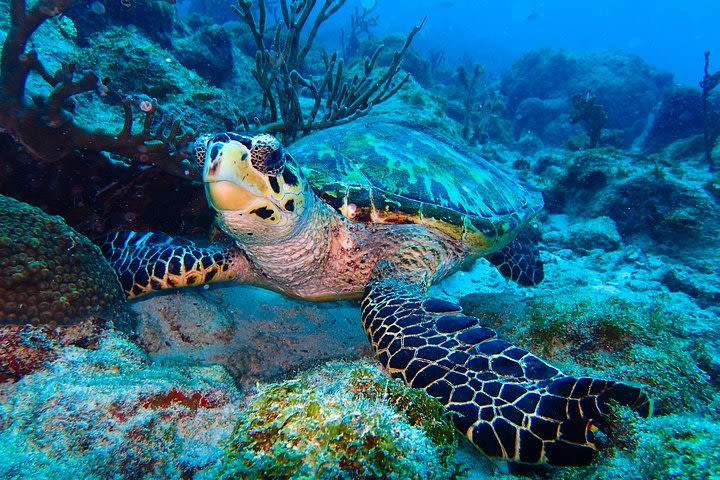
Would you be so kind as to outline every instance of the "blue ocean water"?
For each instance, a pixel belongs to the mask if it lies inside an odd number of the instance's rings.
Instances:
[[[716,269],[720,250],[720,39],[717,2],[416,0],[6,0],[0,8],[0,478],[391,478],[543,478],[593,479],[720,478],[720,277]]]
[[[694,0],[683,2],[668,0],[653,1],[643,0],[628,2],[620,0],[593,2],[515,0],[504,2],[489,0],[384,0],[368,1],[358,0],[355,4],[361,8],[374,8],[373,12],[379,16],[374,33],[381,36],[393,32],[406,32],[427,16],[425,27],[414,42],[415,47],[426,54],[435,49],[444,49],[451,63],[467,56],[484,65],[494,74],[501,74],[526,52],[538,48],[566,49],[573,51],[591,51],[614,49],[639,55],[649,63],[673,74],[677,83],[696,86],[702,73],[702,53],[707,50],[717,50],[720,46],[720,34],[715,24],[718,6],[713,0]],[[347,3],[345,15],[352,11],[352,2]],[[342,14],[338,13],[336,20],[342,27]]]

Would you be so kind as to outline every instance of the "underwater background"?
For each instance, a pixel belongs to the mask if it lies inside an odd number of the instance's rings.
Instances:
[[[720,478],[720,275],[720,146],[720,30],[716,27],[720,6],[711,0],[618,2],[421,0],[273,0],[247,2],[207,0],[1,0],[0,5],[0,355],[0,478],[535,478],[602,479]],[[94,244],[115,230],[158,231],[203,243],[220,240],[191,149],[194,138],[203,133],[246,130],[272,132],[292,153],[294,144],[317,128],[384,120],[402,121],[492,162],[542,193],[545,206],[520,235],[538,246],[545,268],[545,282],[529,289],[507,281],[484,259],[431,287],[430,295],[454,301],[501,337],[572,375],[614,379],[642,387],[655,402],[650,419],[618,406],[605,421],[606,438],[591,465],[579,467],[526,466],[488,460],[456,431],[431,397],[389,379],[376,361],[361,324],[358,301],[307,303],[254,287],[226,283],[168,291],[127,301],[116,275]],[[307,23],[282,29],[283,7],[296,14],[309,8]],[[316,95],[313,89],[330,77],[335,86]],[[289,31],[298,31],[296,48],[285,47]],[[266,30],[255,35],[263,11]],[[259,53],[258,37],[269,49]]]

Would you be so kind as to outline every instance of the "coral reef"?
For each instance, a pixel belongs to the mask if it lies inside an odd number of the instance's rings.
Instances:
[[[649,114],[662,97],[663,91],[672,84],[672,76],[658,71],[636,56],[614,51],[580,54],[542,49],[528,53],[512,66],[511,70],[502,77],[500,89],[508,98],[507,104],[508,110],[512,115],[525,99],[535,97],[544,101],[554,99],[565,101],[578,92],[592,91],[607,113],[607,128],[623,130],[624,134],[624,145],[628,147],[643,130]],[[555,127],[554,122],[547,122],[534,132],[546,143],[560,145],[551,141]],[[566,117],[560,116],[554,119],[559,122],[567,122]],[[568,104],[565,115],[570,113]]]
[[[440,479],[451,478],[456,471],[450,460],[456,441],[452,425],[443,415],[440,404],[423,393],[404,386],[386,377],[375,365],[361,364],[330,364],[285,382],[262,386],[249,398],[226,448],[225,458],[220,467],[211,472],[211,477],[230,478],[336,478]]]
[[[98,0],[91,2],[77,2],[67,9],[66,14],[76,26],[79,40],[83,41],[93,34],[113,26],[120,26],[133,25],[154,41],[166,48],[170,47],[172,43],[172,35],[178,26],[178,21],[174,6],[175,0],[126,0],[122,1],[114,0]]]
[[[714,159],[712,157],[712,151],[715,143],[720,132],[720,128],[711,121],[709,95],[720,83],[720,71],[712,73],[709,72],[710,51],[705,51],[704,56],[705,60],[704,65],[704,75],[699,85],[702,91],[703,135],[705,150],[705,159],[711,172],[715,169]]]
[[[7,324],[0,326],[0,383],[11,381],[16,381],[28,374],[48,366],[48,364],[58,358],[63,348],[73,345],[83,348],[96,348],[103,326],[103,322],[95,318],[90,318],[76,324],[55,326],[47,325],[13,325]]]
[[[701,134],[703,130],[703,111],[701,91],[695,87],[681,86],[673,86],[666,91],[655,115],[649,130],[643,141],[643,146],[647,151],[656,152],[666,147],[677,140]]]
[[[118,327],[127,331],[131,328],[128,317],[124,309],[125,299],[115,273],[106,262],[99,249],[86,238],[69,227],[60,218],[47,215],[37,208],[0,195],[0,267],[3,271],[0,281],[0,323],[18,323],[68,325],[90,316],[100,316],[114,321]]]
[[[142,350],[112,330],[97,337],[92,345],[67,346],[59,350],[50,370],[33,372],[14,385],[0,385],[0,456],[0,477],[45,478],[69,474],[90,478],[128,478],[151,477],[176,478],[282,478],[452,478],[459,470],[453,459],[457,441],[451,424],[444,416],[439,404],[423,393],[408,388],[386,377],[377,367],[366,362],[331,364],[281,383],[261,385],[244,400],[222,367],[182,367],[150,363]]]
[[[620,297],[595,292],[583,295],[577,290],[569,295],[555,295],[536,298],[529,302],[525,317],[517,322],[516,331],[509,334],[527,348],[532,348],[557,365],[580,366],[602,372],[612,378],[630,378],[649,387],[649,394],[655,401],[655,413],[677,413],[690,406],[697,410],[708,400],[710,390],[707,375],[698,365],[691,352],[701,355],[696,346],[690,347],[690,342],[682,340],[682,316],[652,304],[634,304]]]
[[[713,255],[706,247],[719,244],[716,233],[720,227],[720,216],[717,210],[717,200],[702,187],[704,177],[691,177],[685,169],[675,169],[676,161],[665,156],[630,155],[613,149],[598,149],[563,157],[564,164],[559,168],[552,168],[548,165],[540,165],[537,171],[550,186],[547,190],[546,208],[551,213],[563,212],[588,218],[607,216],[615,222],[618,232],[625,237],[636,236],[641,238],[635,239],[649,249],[663,252],[692,264]]]
[[[190,36],[180,39],[175,44],[174,53],[182,65],[193,70],[214,85],[219,85],[233,76],[234,59],[232,49],[232,43],[228,31],[223,27],[216,25],[203,25]]]
[[[82,93],[95,91],[102,95],[107,94],[107,87],[96,73],[87,70],[78,75],[75,62],[63,63],[53,75],[48,71],[35,50],[26,51],[26,47],[33,33],[47,20],[60,14],[72,4],[74,0],[41,0],[28,9],[25,0],[13,0],[10,10],[10,28],[4,41],[0,61],[0,127],[8,132],[40,161],[54,162],[69,154],[72,150],[81,148],[118,154],[143,163],[155,163],[174,173],[190,176],[188,169],[182,166],[181,160],[188,156],[181,146],[189,140],[189,133],[182,133],[180,123],[166,118],[158,125],[154,125],[156,106],[152,101],[142,110],[144,117],[140,133],[133,133],[134,116],[130,98],[122,101],[124,117],[122,128],[116,133],[109,133],[101,128],[95,128],[79,123],[67,106],[70,99]],[[29,101],[25,92],[30,73],[38,74],[52,89],[45,95],[35,95]]]
[[[79,477],[84,478],[186,478],[216,462],[222,453],[218,443],[230,435],[240,398],[230,378],[221,367],[199,367],[175,368],[148,364],[144,353],[127,340],[111,332],[101,340],[96,350],[68,347],[48,372],[36,372],[11,387],[3,387],[2,394],[8,400],[0,404],[0,476],[7,478]]]
[[[644,385],[655,400],[657,417],[644,419],[618,408],[603,429],[609,440],[591,467],[545,471],[511,471],[534,478],[719,478],[720,279],[718,276],[720,178],[717,174],[718,74],[711,71],[708,54],[700,88],[671,86],[671,76],[619,51],[582,54],[549,50],[531,51],[500,79],[464,72],[467,85],[445,58],[440,42],[426,60],[410,46],[417,31],[374,38],[379,9],[356,9],[343,23],[343,58],[321,52],[344,0],[239,2],[238,21],[214,24],[207,18],[177,15],[188,8],[165,0],[23,0],[0,2],[0,192],[37,206],[66,222],[0,195],[0,477],[329,477],[447,478],[459,473],[454,462],[455,437],[434,402],[388,379],[369,362],[333,363],[278,381],[296,371],[333,360],[354,360],[371,354],[353,302],[308,304],[247,286],[200,289],[155,296],[131,304],[137,318],[129,318],[107,266],[80,232],[92,238],[111,229],[159,230],[205,237],[211,221],[202,188],[185,158],[185,138],[176,119],[200,132],[254,128],[286,134],[287,142],[312,130],[366,116],[368,122],[390,116],[434,130],[459,145],[469,140],[470,148],[542,188],[547,206],[527,234],[538,242],[546,265],[546,283],[529,291],[508,283],[482,261],[433,288],[434,295],[461,298],[465,311],[475,314],[504,337],[544,356],[570,374],[591,374]],[[518,478],[501,472],[474,450],[462,457],[460,470],[474,464],[474,478]],[[193,6],[220,23],[231,17],[230,0],[201,0]],[[137,346],[107,328],[108,320],[134,336]],[[251,387],[258,380],[279,382],[259,386],[246,399],[236,386]],[[580,124],[595,113],[586,133]],[[568,148],[603,147],[569,153]]]
[[[367,114],[373,106],[382,103],[396,94],[409,79],[409,74],[398,82],[394,82],[405,54],[422,24],[413,28],[407,37],[401,49],[394,53],[391,65],[380,75],[375,70],[376,61],[384,47],[378,47],[373,55],[365,59],[362,73],[354,74],[351,80],[344,75],[344,60],[335,53],[322,55],[323,66],[316,81],[310,76],[304,64],[312,47],[320,26],[344,4],[346,0],[324,0],[319,9],[314,12],[315,2],[304,2],[296,6],[289,5],[287,0],[279,1],[283,18],[275,25],[267,25],[266,1],[260,0],[258,19],[253,13],[250,0],[240,0],[234,10],[251,31],[257,47],[255,68],[252,73],[263,92],[263,112],[253,120],[255,131],[281,135],[285,143],[290,143],[298,137],[317,130],[349,122]],[[309,92],[312,105],[309,112],[304,108],[300,93],[303,89]],[[275,29],[273,47],[268,47],[266,28]],[[250,130],[250,118],[244,120],[245,130]],[[304,32],[307,25],[309,31]]]
[[[225,91],[210,85],[201,77],[181,64],[171,52],[160,47],[147,38],[127,27],[112,27],[89,38],[87,47],[80,53],[78,61],[83,64],[93,65],[101,71],[114,72],[106,82],[111,91],[110,96],[115,92],[135,92],[132,98],[139,104],[142,100],[150,97],[165,106],[163,108],[174,117],[183,119],[183,123],[191,126],[196,131],[200,132],[236,129],[241,122],[240,110],[237,104]],[[97,115],[96,108],[86,109],[87,116]],[[232,64],[226,66],[229,75],[232,71]],[[108,118],[104,123],[111,123]]]

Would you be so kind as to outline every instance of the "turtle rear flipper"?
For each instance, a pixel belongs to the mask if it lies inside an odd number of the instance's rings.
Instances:
[[[517,240],[513,240],[500,250],[486,257],[488,261],[494,265],[506,279],[514,281],[523,286],[535,286],[541,283],[544,278],[544,270],[543,263],[540,258],[538,249],[534,245],[521,242]]]
[[[609,412],[611,401],[626,405],[645,415],[650,414],[650,404],[646,395],[638,388],[611,381],[568,376],[526,351],[497,338],[495,332],[479,325],[476,318],[463,315],[459,306],[447,301],[425,297],[420,286],[391,277],[372,281],[366,289],[362,305],[363,326],[382,364],[393,376],[416,388],[423,388],[445,406],[456,427],[489,457],[531,464],[579,465],[589,463],[596,448],[595,427],[603,415]]]
[[[242,252],[234,246],[214,244],[207,247],[201,247],[189,240],[178,237],[171,237],[163,233],[123,231],[119,231],[108,235],[99,243],[102,253],[115,270],[129,300],[157,290],[197,285],[220,281],[233,280],[248,282],[253,277],[248,261]]]

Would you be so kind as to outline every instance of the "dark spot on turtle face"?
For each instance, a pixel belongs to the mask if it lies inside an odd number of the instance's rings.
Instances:
[[[284,179],[285,183],[291,186],[297,186],[299,182],[295,174],[288,169],[284,169],[282,173],[283,181]]]
[[[294,211],[294,201],[293,199],[289,199],[285,204],[284,207],[287,211],[292,212]]]
[[[212,143],[228,143],[230,140],[229,136],[225,133],[222,133],[218,134],[213,138]]]
[[[268,178],[270,186],[275,193],[278,194],[280,193],[280,187],[276,176],[269,176]]]
[[[249,150],[253,149],[252,148],[252,141],[250,136],[244,134],[227,132],[227,134],[231,139],[236,141],[240,143],[244,146]]]
[[[222,148],[222,145],[218,143],[214,143],[212,147],[211,146],[210,156],[210,160],[211,162],[216,160]]]
[[[260,207],[249,212],[249,213],[254,214],[263,219],[267,219],[269,218],[275,213],[274,210],[266,208],[267,207]]]

